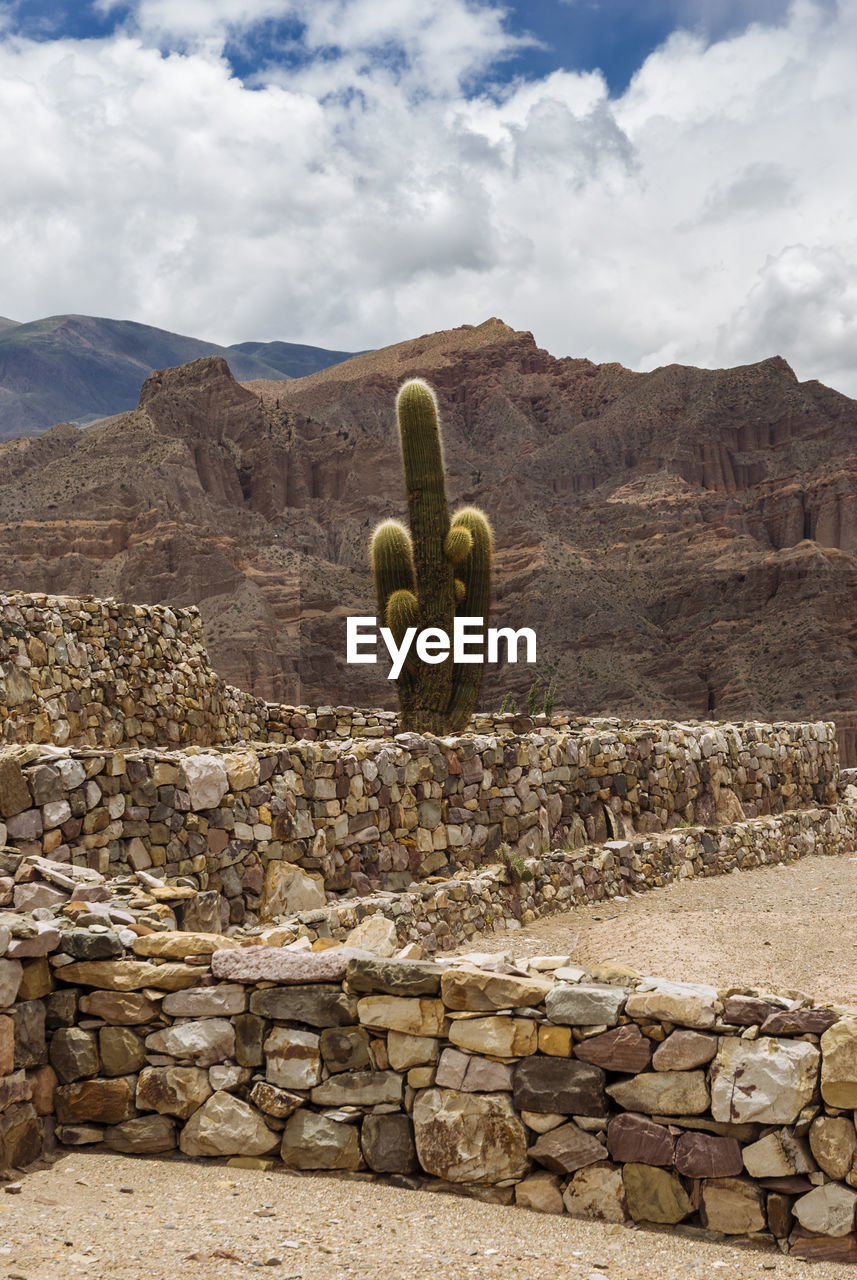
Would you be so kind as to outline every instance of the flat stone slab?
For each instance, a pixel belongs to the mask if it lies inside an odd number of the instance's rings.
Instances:
[[[267,981],[288,985],[339,982],[344,978],[350,961],[365,956],[351,948],[332,948],[320,952],[294,951],[273,947],[252,946],[236,950],[218,951],[212,955],[211,968],[215,977],[245,983]]]
[[[439,993],[444,967],[433,962],[400,960],[372,957],[355,959],[348,964],[346,977],[350,987],[355,991],[368,994],[386,994],[404,997],[410,997],[426,995],[434,996]]]

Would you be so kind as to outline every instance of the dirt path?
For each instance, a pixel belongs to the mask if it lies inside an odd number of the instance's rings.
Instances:
[[[523,930],[493,934],[469,950],[508,951],[521,956],[568,953],[582,966],[609,961],[624,963],[646,975],[725,986],[751,986],[787,994],[791,990],[857,1007],[857,856],[809,857],[790,864],[701,879],[687,880],[625,900],[613,900],[541,920]]]
[[[635,1230],[556,1217],[456,1197],[335,1178],[233,1169],[224,1165],[79,1152],[63,1155],[51,1169],[27,1175],[20,1195],[0,1197],[0,1277],[16,1280],[286,1280],[536,1280],[554,1276],[570,1280],[758,1280],[770,1274],[784,1280],[854,1280],[854,1268],[831,1264],[807,1264],[781,1256],[773,1247],[760,1249],[688,1239],[676,1233]]]

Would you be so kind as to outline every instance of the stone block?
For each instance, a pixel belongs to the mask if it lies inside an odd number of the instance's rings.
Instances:
[[[610,1071],[634,1073],[645,1072],[652,1060],[652,1042],[642,1034],[635,1023],[628,1023],[596,1036],[590,1037],[574,1045],[574,1056],[580,1060],[588,1062]]]
[[[274,1151],[280,1143],[279,1135],[268,1128],[261,1113],[230,1093],[220,1091],[212,1094],[200,1108],[194,1112],[182,1130],[179,1139],[180,1149],[188,1156],[262,1156]]]
[[[594,984],[586,985],[562,984],[555,985],[545,998],[545,1009],[551,1021],[558,1024],[582,1026],[615,1026],[625,1005],[629,990],[618,986]]]
[[[266,1072],[266,1081],[290,1089],[310,1089],[320,1081],[321,1071],[320,1038],[317,1034],[294,1028],[274,1027],[266,1039],[264,1045]]]
[[[536,1053],[538,1048],[538,1025],[533,1019],[497,1016],[452,1021],[447,1034],[451,1043],[470,1052],[504,1058],[522,1057]]]
[[[709,1230],[722,1232],[728,1235],[745,1235],[766,1230],[765,1193],[761,1188],[746,1179],[734,1176],[702,1181],[700,1195],[700,1215],[703,1225]]]
[[[288,1120],[283,1131],[280,1155],[287,1168],[307,1171],[314,1170],[338,1170],[355,1171],[362,1166],[362,1158],[357,1129],[354,1125],[342,1122],[300,1109]]]
[[[527,1133],[505,1094],[464,1094],[454,1090],[431,1088],[417,1094],[413,1108],[414,1137],[420,1166],[430,1175],[455,1183],[495,1183],[522,1177],[527,1167]]]
[[[411,1174],[419,1170],[411,1121],[405,1114],[378,1114],[365,1116],[360,1133],[360,1144],[364,1160],[370,1169],[377,1173]]]
[[[187,1120],[212,1094],[207,1070],[198,1067],[164,1066],[160,1067],[145,1067],[139,1074],[136,1091],[136,1106],[141,1110],[153,1110],[161,1114]]]
[[[99,1075],[100,1062],[95,1034],[77,1027],[57,1028],[52,1037],[49,1054],[51,1064],[61,1082],[70,1083],[79,1079]]]
[[[816,1085],[820,1056],[817,1047],[806,1042],[764,1037],[752,1041],[724,1036],[711,1068],[711,1115],[718,1121],[754,1121],[766,1124],[791,1124],[811,1098]],[[828,1035],[836,1031],[834,1026]]]
[[[451,1010],[491,1011],[510,1008],[539,1006],[553,987],[552,982],[540,977],[524,977],[502,974],[474,968],[456,968],[445,971],[441,981],[441,994],[444,1004]]]
[[[568,1184],[562,1198],[566,1211],[574,1217],[612,1223],[624,1223],[629,1216],[622,1171],[603,1164],[596,1164],[577,1170]]]
[[[254,991],[250,998],[250,1012],[275,1021],[296,1021],[310,1026],[327,1028],[357,1024],[358,1018],[358,1004],[355,998],[344,993],[339,985],[318,983],[311,985],[295,985]]]
[[[668,1167],[672,1165],[674,1156],[675,1138],[668,1128],[640,1115],[626,1113],[611,1118],[607,1132],[607,1145],[611,1158],[618,1163],[636,1163]]]
[[[528,1156],[556,1174],[568,1174],[587,1165],[606,1160],[609,1152],[596,1137],[582,1129],[576,1123],[570,1122],[541,1135],[528,1150]]]
[[[709,1094],[704,1072],[700,1071],[684,1072],[645,1072],[607,1087],[607,1093],[625,1110],[650,1114],[677,1115],[697,1115],[707,1111],[709,1103]]]
[[[605,1074],[602,1069],[584,1062],[539,1057],[526,1059],[515,1065],[513,1072],[513,1086],[514,1102],[517,1109],[541,1113],[557,1113],[580,1116],[602,1116],[608,1112],[604,1089]]]
[[[693,1205],[677,1174],[662,1168],[636,1163],[626,1163],[622,1172],[628,1211],[634,1221],[661,1224],[677,1224],[693,1214]]]

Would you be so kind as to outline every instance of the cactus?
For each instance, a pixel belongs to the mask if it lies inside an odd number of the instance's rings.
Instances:
[[[380,615],[399,643],[407,627],[439,628],[452,638],[455,614],[488,619],[493,538],[490,522],[478,508],[464,507],[449,518],[446,498],[442,447],[435,394],[425,381],[414,379],[401,386],[397,399],[397,412],[407,494],[410,532],[398,521],[386,520],[376,528],[371,541],[370,554]],[[441,734],[464,729],[473,713],[482,681],[483,663],[455,664],[451,654],[443,662],[432,664],[421,662],[412,651],[397,682],[403,729]]]

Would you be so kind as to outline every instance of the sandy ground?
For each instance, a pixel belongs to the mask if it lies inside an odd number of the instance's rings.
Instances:
[[[528,928],[480,940],[471,950],[508,952],[521,956],[569,953],[581,967],[609,960],[629,965],[644,975],[730,986],[756,987],[780,993],[795,991],[857,1008],[857,856],[809,857],[793,863],[703,879],[687,880],[625,900],[612,900],[540,921]]]
[[[600,1225],[440,1194],[335,1178],[259,1172],[212,1164],[78,1152],[63,1155],[51,1169],[27,1175],[20,1195],[1,1195],[0,1276],[13,1280],[244,1280],[265,1276],[277,1280],[507,1280],[753,1280],[772,1274],[783,1280],[854,1280],[857,1269],[839,1264],[808,1264],[784,1257],[772,1248],[742,1247],[685,1238],[673,1231],[655,1232]]]
[[[442,1194],[394,1188],[362,1180],[246,1170],[176,1159],[137,1158],[80,1150],[61,1153],[51,1166],[23,1176],[20,1194],[0,1194],[0,1280],[108,1280],[241,1280],[262,1275],[277,1280],[455,1280],[539,1280],[553,1276],[583,1280],[747,1280],[771,1274],[787,1279],[857,1280],[857,1267],[790,1260],[771,1247],[746,1247],[688,1238],[675,1231],[643,1231],[553,1217]],[[580,964],[611,960],[631,965],[644,973],[728,985],[796,990],[857,1006],[857,858],[809,858],[792,865],[678,884],[625,901],[608,902],[480,942],[480,949],[525,955],[571,953]]]

